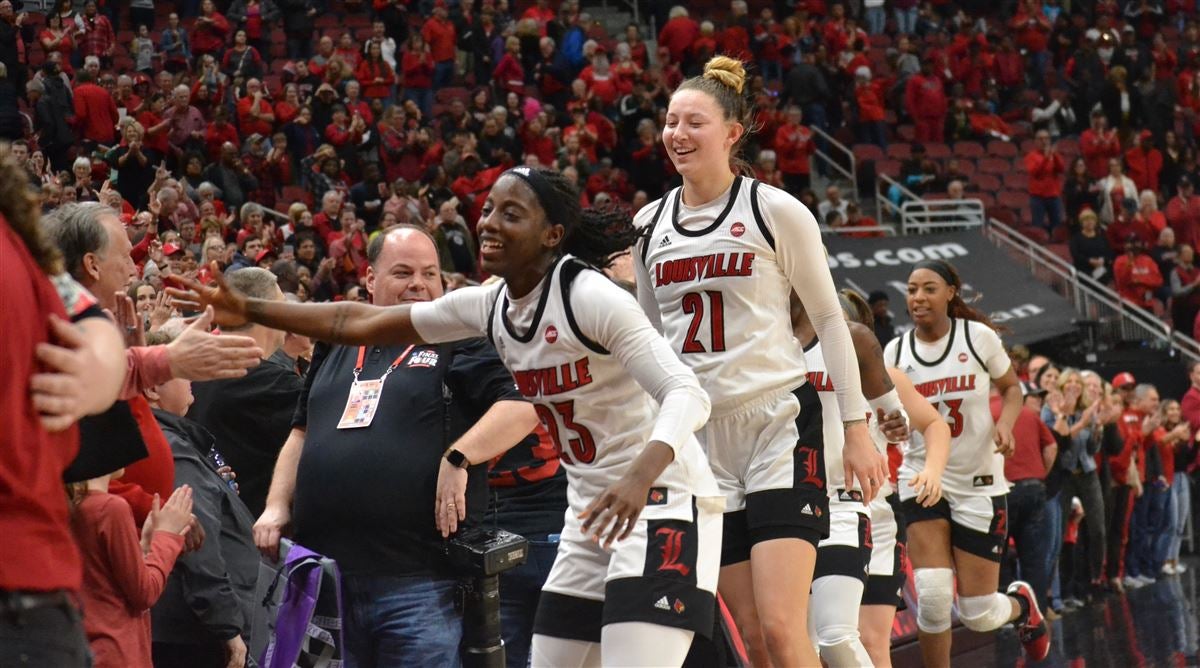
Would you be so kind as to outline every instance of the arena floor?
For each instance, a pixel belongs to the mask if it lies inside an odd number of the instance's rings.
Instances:
[[[1200,557],[1187,559],[1189,570],[1181,576],[1167,577],[1123,596],[1111,596],[1073,613],[1067,614],[1052,625],[1053,645],[1048,660],[1034,664],[1027,661],[1012,629],[1004,629],[991,640],[955,635],[956,646],[969,647],[974,641],[984,641],[973,649],[956,653],[952,665],[974,668],[1026,666],[1039,666],[1072,668],[1095,667],[1114,668],[1200,666],[1198,654],[1198,610],[1200,606]],[[896,667],[920,665],[919,652],[913,647],[897,648]]]

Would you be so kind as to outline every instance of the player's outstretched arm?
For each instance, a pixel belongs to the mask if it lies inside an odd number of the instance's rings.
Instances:
[[[192,279],[172,277],[171,281],[183,287],[169,287],[168,292],[178,307],[191,311],[201,311],[210,306],[214,309],[214,323],[228,327],[240,326],[252,322],[333,343],[351,345],[383,345],[424,343],[412,324],[409,306],[380,307],[354,302],[307,304],[249,298],[227,285],[215,262],[212,268],[215,285],[204,285]]]

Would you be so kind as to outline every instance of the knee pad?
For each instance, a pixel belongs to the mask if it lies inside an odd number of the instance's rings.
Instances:
[[[914,584],[918,599],[917,621],[919,630],[928,633],[940,633],[950,629],[951,623],[951,612],[953,604],[953,571],[948,568],[918,568],[913,571]]]
[[[819,647],[819,657],[831,668],[854,668],[873,665],[872,660],[858,637],[829,645],[821,643]]]
[[[987,632],[997,629],[1007,623],[1012,615],[1012,604],[1008,595],[997,592],[989,595],[972,597],[960,597],[958,601],[959,618],[968,629],[979,632]]]
[[[810,634],[820,647],[833,646],[849,640],[858,641],[860,635],[858,630],[860,603],[864,586],[860,580],[846,576],[832,575],[818,578],[811,585],[812,594],[809,607]]]

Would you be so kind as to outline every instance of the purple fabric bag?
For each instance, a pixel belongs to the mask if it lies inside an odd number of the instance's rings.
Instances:
[[[335,562],[285,539],[281,543],[282,565],[275,573],[275,579],[262,602],[269,609],[273,607],[273,616],[269,610],[267,628],[269,640],[259,663],[265,668],[292,668],[298,665],[319,668],[338,668],[341,664],[341,604],[340,579]],[[284,587],[281,593],[275,592],[281,583]]]

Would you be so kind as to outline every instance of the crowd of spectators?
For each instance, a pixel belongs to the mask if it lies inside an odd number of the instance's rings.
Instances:
[[[1073,611],[1106,594],[1120,594],[1187,571],[1179,555],[1193,507],[1192,478],[1200,468],[1200,362],[1188,365],[1189,388],[1180,399],[1163,397],[1152,383],[1139,383],[1131,373],[1118,373],[1109,381],[1090,370],[1067,367],[1019,348],[1011,354],[1024,383],[1025,405],[1014,432],[1017,443],[1014,455],[1006,461],[1005,476],[1013,486],[1009,496],[1009,533],[1013,538],[1020,575],[1034,583],[1053,615]]]

